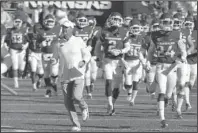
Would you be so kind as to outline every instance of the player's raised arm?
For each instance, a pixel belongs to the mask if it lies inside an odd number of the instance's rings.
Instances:
[[[192,40],[192,38],[190,34],[187,38],[187,43],[189,44],[189,48],[187,50],[187,55],[191,54],[194,49],[195,49],[194,44]]]
[[[182,37],[182,35],[180,35],[180,38],[177,43],[178,45],[179,51],[181,55],[181,59],[182,61],[186,61],[187,54],[185,42],[186,40],[185,41]],[[180,34],[182,34],[181,32]]]

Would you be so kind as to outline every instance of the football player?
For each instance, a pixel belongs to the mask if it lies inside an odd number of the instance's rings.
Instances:
[[[121,14],[117,12],[112,12],[114,13],[111,13],[108,19],[108,27],[104,27],[104,28],[101,32],[100,40],[98,42],[96,46],[96,50],[97,50],[96,54],[99,59],[99,60],[104,62],[104,69],[106,81],[105,86],[105,94],[107,98],[108,102],[108,111],[109,115],[111,115],[115,114],[115,110],[114,105],[119,95],[119,89],[122,82],[122,63],[120,59],[122,58],[122,54],[126,53],[130,48],[129,44],[123,40],[125,40],[125,35],[126,35],[125,31],[122,27],[122,22],[123,20]]]
[[[178,62],[184,62],[186,59],[186,51],[184,47],[182,46],[180,42],[183,41],[181,35],[182,34],[178,31],[174,31],[173,28],[173,20],[172,16],[168,13],[164,13],[160,18],[160,30],[155,32],[152,32],[151,37],[154,44],[149,49],[148,53],[148,57],[153,57],[149,55],[155,54],[153,55],[158,58],[157,59],[156,72],[156,79],[159,86],[158,103],[159,113],[161,121],[161,127],[164,128],[168,126],[168,125],[165,119],[164,112],[164,104],[165,96],[167,92],[172,94],[172,92],[176,85],[177,75],[176,71],[172,71],[167,75],[165,74],[174,63],[177,58]],[[180,56],[180,57],[177,56],[181,55]]]
[[[29,50],[29,54],[28,56],[31,68],[31,75],[33,91],[35,91],[39,88],[41,87],[41,79],[43,78],[44,74],[43,66],[42,61],[42,54],[41,50],[42,46],[41,43],[38,43],[38,40],[42,37],[38,35],[36,31],[36,25],[32,28],[31,32],[30,30],[28,34]],[[36,81],[36,77],[37,73],[39,78],[37,82]]]
[[[8,45],[10,49],[10,53],[12,61],[12,68],[14,83],[14,87],[17,88],[19,87],[18,78],[18,70],[19,68],[19,72],[22,73],[24,71],[26,62],[25,61],[26,50],[28,47],[27,36],[28,30],[27,28],[22,26],[22,25],[24,22],[21,16],[20,15],[16,15],[18,16],[15,16],[13,22],[13,26],[7,33],[6,38],[6,42]],[[21,73],[20,75],[22,75]]]
[[[194,29],[194,23],[193,18],[189,16],[189,17],[186,18],[184,24],[183,23],[184,28],[188,29],[192,35],[188,36],[186,46],[187,44],[187,57],[188,69],[186,70],[190,70],[188,72],[187,79],[187,83],[185,87],[185,95],[186,107],[186,111],[191,109],[192,108],[190,102],[189,97],[190,91],[194,85],[197,77],[197,29]]]
[[[142,44],[145,42],[144,37],[141,33],[141,29],[142,27],[139,20],[137,19],[133,19],[130,23],[129,38],[128,36],[126,40],[130,45],[130,49],[124,56],[124,60],[126,61],[124,74],[125,76],[125,83],[124,85],[126,90],[128,90],[128,101],[130,101],[130,105],[133,106],[135,102],[135,99],[137,95],[139,84],[140,80],[142,76],[142,68],[143,70],[142,64],[145,64],[146,62],[145,57],[144,59],[143,53],[145,49],[142,48]]]
[[[124,17],[123,22],[123,28],[127,31],[129,31],[130,25],[131,20],[133,20],[133,16],[129,15],[128,15]]]
[[[6,46],[5,41],[6,33],[6,29],[4,25],[2,23],[1,26],[1,74],[4,74],[11,66],[12,65],[11,60],[10,53],[9,55],[8,48]]]
[[[61,34],[61,29],[60,25],[56,24],[55,20],[56,21],[55,17],[51,14],[47,14],[43,16],[43,23],[41,24],[36,25],[35,30],[35,31],[37,34],[37,36],[40,36],[36,43],[40,44],[41,43],[42,60],[43,64],[44,74],[44,79],[46,87],[46,92],[45,97],[51,97],[51,87],[52,87],[55,93],[56,96],[57,94],[57,82],[59,65],[58,61],[57,63],[52,65],[51,60],[52,55],[53,57],[53,53],[52,51],[53,45],[56,45],[58,41],[58,38]]]
[[[177,105],[177,117],[181,119],[182,117],[181,112],[181,108],[183,103],[183,99],[185,92],[185,88],[187,80],[187,78],[186,78],[189,72],[188,73],[188,68],[187,61],[183,62],[179,62],[179,64],[177,66],[177,86],[176,86],[178,93],[176,98],[176,92],[173,93],[173,99]],[[186,45],[188,42],[188,45],[189,49],[193,49],[194,43],[193,45],[192,39],[190,34],[191,34],[189,29],[183,28],[182,27],[184,20],[183,14],[177,13],[173,16],[174,20],[173,29],[180,32],[180,33],[182,40],[180,43],[182,44],[187,53],[188,52],[187,49]],[[190,107],[190,104],[188,100],[186,105]],[[170,93],[166,95],[169,98],[171,94]],[[174,109],[174,106],[171,107]],[[177,102],[176,100],[177,98]]]
[[[91,52],[92,50],[92,43],[91,41],[93,34],[96,23],[94,19],[93,20],[93,24],[91,27],[88,18],[82,13],[80,12],[77,17],[76,20],[76,26],[74,28],[73,32],[74,36],[79,37],[81,37],[90,49]],[[97,58],[94,58],[93,55],[90,61],[87,65],[87,68],[85,76],[85,86],[87,93],[87,98],[90,99],[92,98],[92,94],[94,83],[96,79],[97,71],[97,66],[95,60]]]
[[[147,93],[150,93],[151,95],[152,100],[154,98],[157,87],[157,84],[155,80],[156,69],[157,59],[157,58],[153,56],[150,58],[147,59],[152,59],[147,62],[151,64],[147,64],[148,70],[147,72],[146,70],[146,87]],[[151,24],[151,29],[150,27],[151,35],[153,31],[154,32],[161,30],[160,29],[159,23],[160,23],[159,19],[154,19]],[[146,43],[145,49],[146,47],[147,52],[151,44],[149,43],[153,43],[151,39],[151,38],[150,34],[149,36],[146,36],[145,41],[146,39],[145,45]]]

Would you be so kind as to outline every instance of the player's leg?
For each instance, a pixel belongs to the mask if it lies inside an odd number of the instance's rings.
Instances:
[[[124,70],[124,80],[125,78],[124,83],[124,88],[126,89],[127,93],[127,101],[130,101],[132,97],[132,72],[130,72],[132,69],[132,67],[130,67],[125,69]]]
[[[91,89],[91,66],[90,61],[86,66],[85,79],[85,86],[87,93],[87,98],[90,99],[92,98]]]
[[[29,56],[29,60],[31,67],[31,77],[32,81],[33,91],[36,91],[37,90],[36,81],[36,75],[37,67],[38,63],[37,65],[37,60],[36,53],[32,52],[31,52]]]
[[[47,61],[43,60],[43,64],[44,74],[44,79],[46,90],[45,97],[51,97],[51,82],[50,73],[51,75],[50,66],[51,65],[50,61]]]
[[[122,75],[123,67],[121,61],[119,61],[115,60],[114,62],[113,60],[113,68],[116,68],[114,69],[115,71],[113,77],[113,87],[112,96],[113,98],[112,97],[113,108],[117,99],[118,99],[120,92],[120,90],[122,82]],[[114,107],[113,109],[113,110],[111,114],[109,115],[114,115],[115,113],[115,108]]]
[[[112,94],[113,82],[113,76],[114,70],[112,69],[115,69],[112,64],[113,60],[105,58],[104,61],[104,72],[106,80],[105,85],[105,96],[107,97],[108,103],[107,113],[111,113],[113,110]]]
[[[177,101],[177,90],[176,85],[173,90],[172,97],[172,111],[175,112],[176,111]]]
[[[57,83],[58,79],[59,65],[59,61],[55,64],[50,64],[51,66],[51,84],[56,96],[58,95],[57,92]]]
[[[165,99],[166,100],[168,101],[169,100],[172,98],[173,93],[176,89],[175,90],[177,79],[177,75],[176,71],[172,71],[174,72],[169,73],[169,75],[167,75],[167,87]],[[169,103],[165,101],[165,106],[166,108],[167,105],[166,104],[168,104]],[[174,107],[177,105],[173,104]],[[173,98],[172,100],[174,101]]]
[[[133,86],[132,99],[131,98],[130,105],[134,106],[133,105],[135,104],[135,100],[137,95],[140,81],[142,77],[142,69],[143,69],[141,64],[139,60],[135,60],[133,63],[134,65],[132,69],[132,78],[133,84],[132,82]]]
[[[190,102],[190,91],[194,85],[197,77],[197,64],[189,64],[188,66],[188,70],[190,70],[190,72],[188,74],[188,78],[186,79],[189,79],[186,84],[185,89],[185,95],[186,107],[186,111],[191,109],[192,108]]]
[[[37,88],[41,88],[41,81],[44,75],[44,72],[42,60],[42,54],[40,53],[38,53],[37,66],[37,68],[38,80],[36,84]]]
[[[19,62],[18,51],[13,49],[10,49],[10,53],[12,62],[12,68],[14,83],[14,87],[17,88],[19,87],[18,78],[18,74]]]
[[[96,61],[94,57],[92,57],[90,64],[91,62],[91,87],[90,85],[91,93],[94,89],[94,84],[97,78],[97,73],[98,69]]]
[[[187,68],[187,64],[182,63],[178,65],[177,72],[177,79],[178,77],[177,83],[177,87],[176,85],[178,93],[177,94],[177,110],[176,108],[177,113],[177,117],[181,119],[182,118],[181,113],[182,113],[181,110],[183,102],[184,95],[185,93],[184,91],[186,83],[187,70],[186,72]]]
[[[161,121],[161,127],[163,127],[163,128],[167,126],[169,125],[167,124],[166,124],[164,112],[165,111],[164,106],[165,102],[164,101],[166,90],[167,76],[165,76],[162,72],[166,69],[163,66],[166,64],[157,64],[156,69],[156,80],[159,86],[158,90],[159,88],[158,100],[157,98],[158,106],[159,114]]]
[[[148,73],[147,71],[146,78],[146,88],[147,92],[151,94],[151,98],[153,99],[154,98],[157,87],[157,84],[155,80],[156,69],[156,65],[151,65],[151,69]]]
[[[19,54],[19,72],[21,77],[22,77],[25,69],[26,63],[26,57],[25,59],[26,54],[26,50],[22,50]]]

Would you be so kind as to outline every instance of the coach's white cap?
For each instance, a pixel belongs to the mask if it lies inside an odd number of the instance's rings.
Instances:
[[[69,27],[74,28],[74,23],[68,20],[64,21],[63,20],[60,24],[66,27]]]

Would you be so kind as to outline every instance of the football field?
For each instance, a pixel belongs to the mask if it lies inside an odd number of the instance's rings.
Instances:
[[[156,99],[151,100],[150,96],[146,93],[145,86],[143,83],[140,85],[140,89],[137,96],[135,104],[132,108],[126,100],[126,92],[122,90],[118,99],[115,106],[116,111],[116,115],[112,116],[108,116],[106,113],[106,98],[104,94],[104,80],[97,80],[94,92],[93,93],[93,99],[86,99],[89,106],[90,117],[88,121],[82,123],[80,109],[76,106],[77,111],[79,112],[79,118],[82,125],[82,131],[89,132],[197,132],[197,88],[193,88],[191,94],[191,98],[192,110],[183,113],[183,119],[176,119],[176,112],[171,112],[171,105],[165,108],[165,116],[169,125],[168,127],[163,129],[161,128],[159,116],[156,116]],[[58,91],[59,95],[57,97],[53,96],[50,98],[44,98],[45,91],[44,87],[35,92],[32,92],[31,84],[31,80],[19,80],[20,89],[14,89],[18,92],[19,96],[13,96],[5,90],[1,89],[1,132],[66,132],[70,131],[71,127],[71,123],[66,109],[63,102],[63,96],[60,87]],[[2,82],[11,87],[13,87],[13,79],[2,79]],[[185,108],[185,101],[183,105],[183,111]]]

